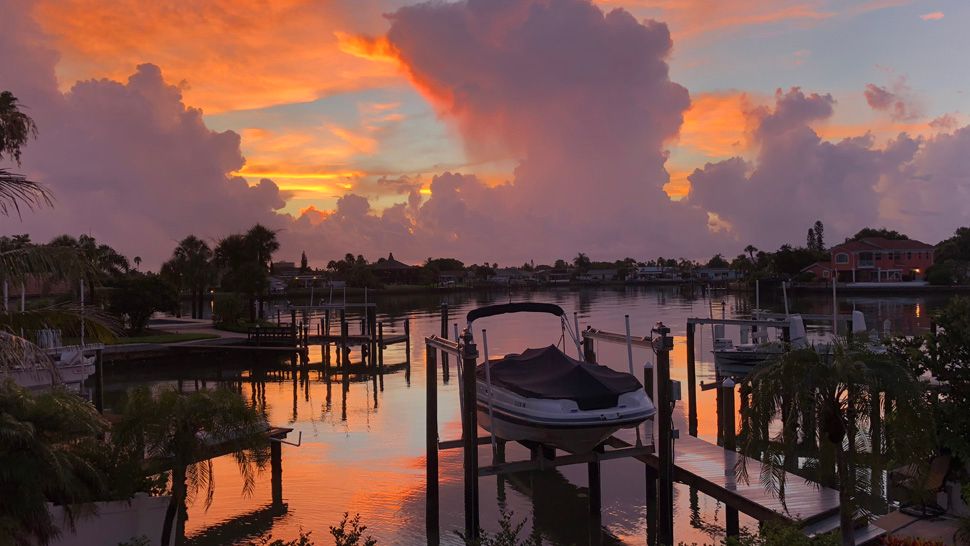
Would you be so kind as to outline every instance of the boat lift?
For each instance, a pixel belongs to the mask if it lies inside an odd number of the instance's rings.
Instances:
[[[470,539],[478,538],[480,529],[478,481],[479,477],[554,468],[559,466],[586,463],[588,468],[591,529],[600,534],[601,513],[600,461],[633,457],[646,463],[647,530],[652,544],[664,536],[672,537],[672,469],[658,473],[647,462],[655,451],[654,443],[644,444],[639,437],[636,445],[613,436],[590,453],[573,453],[557,456],[555,447],[538,444],[523,444],[531,451],[529,460],[505,461],[505,441],[492,435],[478,436],[476,370],[479,354],[470,324],[476,319],[503,313],[528,311],[549,312],[553,307],[559,310],[564,333],[568,332],[575,343],[581,360],[595,362],[592,337],[585,332],[578,336],[578,318],[574,315],[573,328],[557,306],[535,303],[513,303],[486,308],[469,313],[468,324],[459,336],[455,325],[455,340],[447,340],[447,305],[442,305],[442,335],[426,336],[426,461],[427,481],[426,504],[426,529],[428,544],[437,545],[440,541],[439,451],[459,448],[463,450],[465,523],[464,536]],[[448,378],[446,358],[453,356],[457,361],[459,370],[462,435],[460,439],[440,440],[438,435],[437,372],[439,351],[442,356],[443,380]],[[656,342],[649,345],[657,348],[658,376],[660,384],[669,385],[669,351],[674,347],[668,328],[658,323]],[[479,466],[478,445],[490,445],[493,455],[491,465]],[[659,389],[660,402],[656,407],[672,408],[669,387]],[[667,434],[660,437],[671,441],[670,427],[671,411],[658,411],[659,420],[667,423]],[[662,486],[658,503],[657,477],[668,476],[667,488]],[[656,533],[658,517],[665,517],[669,524],[660,526],[661,533],[669,528],[669,534]],[[483,352],[487,356],[487,331],[482,331]],[[645,376],[653,377],[652,368],[647,368]],[[651,380],[648,395],[653,396]],[[663,515],[658,514],[658,504],[661,511],[667,512]],[[630,354],[632,370],[632,348]]]

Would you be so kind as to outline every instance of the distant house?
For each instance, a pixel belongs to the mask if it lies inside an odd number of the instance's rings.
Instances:
[[[538,281],[550,285],[565,285],[570,283],[571,279],[571,273],[572,272],[554,269],[539,269],[534,274],[534,278]]]
[[[442,271],[438,274],[437,279],[438,286],[444,287],[460,285],[464,284],[468,275],[465,270],[448,270],[446,271]]]
[[[588,282],[597,283],[608,282],[616,279],[618,274],[618,269],[607,268],[609,269],[591,269],[576,278],[581,282]]]
[[[824,262],[818,261],[802,269],[800,273],[804,274],[807,273],[812,273],[815,280],[829,281],[832,276],[832,264],[829,262]]]
[[[924,279],[928,268],[933,265],[933,246],[916,240],[896,240],[873,237],[844,243],[831,248],[832,265],[839,282],[894,282]]]
[[[286,261],[280,261],[278,262],[273,262],[271,266],[272,276],[276,277],[286,282],[293,280],[299,273],[299,269],[294,262]]]
[[[519,268],[508,267],[495,270],[495,274],[488,279],[488,283],[498,285],[504,286],[521,285],[526,283],[532,276],[532,274]]]
[[[723,282],[742,279],[744,274],[736,270],[728,268],[708,267],[694,269],[695,278],[702,281],[713,282]]]
[[[667,280],[671,280],[679,277],[679,272],[677,268],[664,266],[640,266],[635,270],[627,280],[635,282],[643,282]]]
[[[373,272],[384,284],[417,284],[420,279],[420,268],[406,264],[397,260],[393,257],[393,253],[389,253],[388,258],[381,258],[371,266]]]

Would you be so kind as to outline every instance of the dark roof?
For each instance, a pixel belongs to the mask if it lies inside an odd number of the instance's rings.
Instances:
[[[812,269],[818,267],[831,270],[832,266],[831,262],[827,261],[817,261],[801,269],[801,273]]]
[[[373,266],[374,269],[382,270],[401,269],[409,269],[413,266],[408,265],[393,258],[393,253],[390,253],[388,259],[380,258]]]
[[[871,237],[854,241],[850,241],[834,246],[831,251],[863,251],[886,250],[932,250],[934,246],[917,240],[908,239],[904,240],[899,240],[876,237]]]
[[[513,354],[491,363],[490,373],[492,382],[525,397],[545,399],[566,399],[575,401],[581,410],[603,409],[615,406],[620,394],[635,391],[643,387],[633,375],[615,371],[605,366],[577,361],[553,346],[538,349],[527,349],[521,354]],[[476,375],[481,380],[485,380],[484,364],[477,366]]]

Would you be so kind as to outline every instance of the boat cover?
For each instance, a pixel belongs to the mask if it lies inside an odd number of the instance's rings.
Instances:
[[[566,355],[553,345],[544,348],[528,349],[521,354],[513,354],[491,362],[490,376],[493,384],[528,398],[553,399],[567,399],[575,401],[581,410],[605,409],[616,406],[620,394],[635,391],[642,388],[641,383],[631,374],[615,371],[605,366],[581,362]],[[477,367],[477,378],[485,381],[484,364]]]

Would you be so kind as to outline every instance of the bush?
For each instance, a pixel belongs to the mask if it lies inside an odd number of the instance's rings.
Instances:
[[[153,314],[158,311],[170,311],[178,304],[175,290],[156,274],[145,274],[135,273],[119,281],[116,287],[110,295],[109,311],[126,321],[130,333],[138,334],[142,332]]]
[[[938,285],[949,286],[955,284],[956,280],[952,267],[947,263],[942,263],[940,264],[935,264],[928,269],[926,279],[931,285]]]
[[[247,315],[246,304],[238,294],[233,293],[229,294],[217,294],[214,301],[213,319],[217,324],[232,325],[237,325],[244,320]]]

